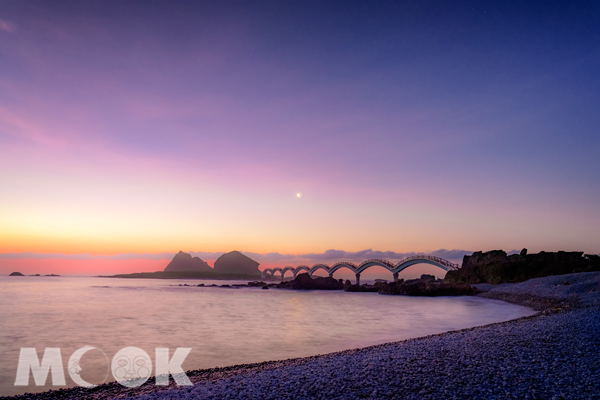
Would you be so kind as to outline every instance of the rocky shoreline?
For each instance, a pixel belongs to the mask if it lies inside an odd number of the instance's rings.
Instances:
[[[159,399],[396,399],[482,398],[499,399],[600,399],[600,272],[590,272],[533,279],[522,283],[493,286],[485,284],[475,285],[485,293],[478,295],[529,306],[541,312],[532,317],[364,348],[310,357],[187,372],[194,387],[176,387],[162,388],[149,384],[128,390],[116,383],[108,383],[93,389],[75,388],[11,397],[21,399],[112,399],[116,398]]]

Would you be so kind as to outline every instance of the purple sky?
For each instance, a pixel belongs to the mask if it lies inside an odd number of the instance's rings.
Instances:
[[[255,253],[316,254],[332,248],[354,253],[366,249],[405,253],[452,249],[487,250],[495,249],[572,250],[600,253],[600,188],[597,182],[600,175],[600,5],[596,2],[434,2],[430,1],[348,2],[287,1],[283,2],[0,1],[0,252],[121,254],[187,251],[221,252],[235,249]]]

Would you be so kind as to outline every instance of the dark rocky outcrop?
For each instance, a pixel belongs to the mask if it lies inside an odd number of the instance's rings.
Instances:
[[[14,272],[9,275],[10,276],[24,276],[22,273],[18,272]]]
[[[311,278],[308,273],[303,273],[296,276],[294,280],[287,282],[283,282],[277,285],[278,288],[283,288],[301,290],[340,290],[344,289],[344,285],[337,280],[333,278],[327,277],[323,277]]]
[[[431,297],[438,296],[449,296],[472,295],[479,293],[478,290],[465,283],[446,283],[441,280],[436,280],[434,276],[430,275],[422,275],[420,279],[407,280],[407,281],[402,280],[379,286],[379,294],[396,295],[419,296],[427,296]]]
[[[264,287],[268,284],[262,281],[251,281],[253,282],[248,282],[247,286],[250,287]]]
[[[542,252],[535,254],[527,254],[527,250],[523,249],[520,254],[508,255],[503,250],[497,250],[486,252],[476,252],[469,256],[464,256],[462,267],[458,270],[448,272],[444,280],[447,283],[465,283],[469,284],[488,283],[494,284],[522,282],[533,278],[582,272],[600,271],[600,255],[586,255],[582,252]]]
[[[376,287],[373,285],[364,284],[360,286],[359,286],[355,284],[353,285],[346,285],[344,286],[344,290],[348,292],[378,292],[380,287]]]
[[[233,251],[222,255],[214,262],[214,271],[221,273],[232,273],[254,275],[260,275],[262,272],[258,269],[259,263],[237,251]]]
[[[213,270],[206,262],[197,257],[192,257],[190,254],[179,251],[174,257],[164,270],[164,271],[168,272],[179,271],[192,271],[194,272],[211,271]]]

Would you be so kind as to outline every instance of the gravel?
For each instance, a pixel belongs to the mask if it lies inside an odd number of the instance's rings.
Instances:
[[[511,321],[381,345],[305,358],[187,372],[195,386],[162,388],[149,384],[133,389],[125,389],[115,383],[105,384],[93,389],[76,388],[18,397],[39,399],[64,398],[82,398],[105,399],[113,398],[160,399],[467,399],[600,399],[600,272],[540,278],[517,284],[506,284],[493,287],[482,285],[483,296],[531,306],[542,311],[533,316]]]

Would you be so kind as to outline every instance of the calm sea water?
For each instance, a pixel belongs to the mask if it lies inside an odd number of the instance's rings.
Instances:
[[[468,297],[415,298],[400,296],[385,296],[374,293],[348,293],[340,291],[295,291],[253,288],[234,289],[188,286],[177,286],[184,283],[190,284],[235,283],[230,281],[140,280],[82,277],[0,277],[0,396],[48,390],[51,386],[35,386],[32,377],[28,387],[14,387],[20,349],[24,347],[35,347],[41,360],[45,347],[60,347],[64,366],[74,351],[86,345],[101,349],[110,360],[123,347],[134,346],[143,349],[153,358],[156,347],[169,347],[172,352],[178,347],[193,348],[182,366],[187,370],[307,356],[383,343],[508,320],[533,314],[532,310],[498,301]],[[95,368],[97,378],[87,379],[93,383],[101,382],[107,370],[106,358],[97,349],[98,355],[90,355],[88,374]],[[75,386],[66,371],[67,386]]]

